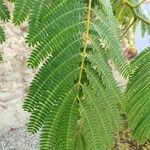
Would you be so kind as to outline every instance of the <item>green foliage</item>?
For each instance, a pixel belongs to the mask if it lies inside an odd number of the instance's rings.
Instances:
[[[4,21],[8,21],[10,18],[10,14],[8,9],[6,5],[5,5],[3,0],[0,0],[0,20]],[[5,41],[5,34],[3,29],[0,25],[0,44]],[[0,53],[0,61],[2,61],[2,57]]]
[[[54,0],[12,0],[15,5],[13,17],[13,22],[17,25],[21,24],[27,17],[29,23],[28,34],[26,40],[27,43],[34,48],[28,60],[28,66],[39,69],[31,84],[26,98],[23,107],[27,111],[31,113],[28,128],[29,132],[35,133],[41,129],[40,150],[81,150],[104,150],[111,149],[115,142],[115,135],[122,129],[122,120],[119,112],[125,112],[129,121],[129,125],[133,131],[134,136],[142,143],[146,141],[149,137],[149,108],[145,107],[149,105],[149,101],[145,98],[149,97],[149,78],[147,70],[149,69],[149,62],[150,54],[148,49],[140,55],[129,65],[122,52],[122,47],[120,43],[120,33],[113,11],[116,6],[122,7],[119,1],[112,4],[109,0]],[[123,95],[113,76],[111,65],[113,64],[126,79],[131,75],[126,92]],[[135,17],[147,24],[147,20],[140,17],[141,13],[141,7],[131,9],[131,3],[126,3],[129,14],[124,10],[119,15],[119,20],[123,24],[127,14],[130,19]],[[0,41],[4,41],[4,31],[0,27]],[[128,103],[124,104],[124,95],[125,95]],[[3,16],[8,16],[6,11]],[[4,9],[6,8],[2,1]],[[135,68],[133,74],[132,68]],[[148,28],[144,26],[144,30]],[[139,108],[143,105],[142,109]]]
[[[2,55],[0,53],[0,62],[3,61]]]
[[[8,9],[4,3],[4,1],[2,0],[0,0],[0,19],[4,21],[8,21],[10,19],[10,15]]]
[[[131,77],[127,86],[126,95],[127,99],[128,99],[126,104],[127,120],[128,118],[129,127],[132,129],[134,137],[141,143],[143,144],[148,139],[150,139],[150,106],[149,108],[150,104],[150,48],[147,48],[131,63],[135,70],[134,74]]]
[[[29,28],[28,35],[26,39],[27,43],[29,43],[29,45],[35,45],[38,41],[38,35],[37,36],[36,38],[36,34],[38,34],[40,34],[37,32],[39,32],[42,26],[43,25],[46,29],[46,26],[49,24],[45,25],[45,23],[44,25],[45,19],[46,21],[49,16],[50,11],[49,13],[49,11],[52,4],[52,0],[40,0],[42,1],[37,1],[35,6],[34,4],[33,8],[32,13],[29,18]],[[64,6],[64,11],[62,12],[65,12],[65,8]],[[46,22],[49,23],[51,22]],[[35,41],[34,39],[35,37]],[[33,43],[32,41],[33,39]]]
[[[33,6],[34,6],[34,1],[36,0],[15,0],[15,8],[13,16],[13,22],[17,25],[19,25],[21,23],[27,18],[31,11]]]
[[[4,31],[2,27],[0,27],[0,43],[4,42],[5,40],[5,35]]]
[[[10,15],[8,9],[4,3],[4,1],[2,0],[0,0],[0,20],[4,21],[8,21],[10,19]],[[5,34],[3,29],[2,28],[1,26],[0,28],[0,43],[4,42],[5,40]]]
[[[79,137],[83,137],[86,142],[82,145],[88,149],[109,149],[114,145],[115,141],[114,136],[121,128],[121,119],[117,105],[119,104],[123,110],[122,103],[121,104],[122,99],[121,92],[115,80],[114,80],[109,61],[111,59],[121,73],[126,77],[129,75],[130,69],[123,56],[117,29],[110,2],[104,3],[101,1],[98,2],[98,7],[94,7],[91,1],[85,2],[78,0],[59,0],[55,1],[46,0],[36,1],[32,7],[29,17],[29,30],[26,42],[35,47],[28,60],[28,64],[33,68],[41,67],[32,82],[26,99],[24,105],[24,110],[31,112],[31,116],[28,126],[28,130],[33,133],[37,132],[41,128],[41,134],[40,147],[44,150],[55,149],[66,150],[75,149],[80,146]],[[14,14],[15,23],[21,23],[26,16],[19,10],[23,10],[21,3],[21,0],[16,0],[16,4],[15,14],[20,14],[19,16]],[[106,45],[108,47],[102,47],[102,45]]]

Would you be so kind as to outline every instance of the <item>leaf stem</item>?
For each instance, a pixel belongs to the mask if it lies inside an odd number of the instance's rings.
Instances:
[[[90,25],[91,14],[92,0],[89,0],[87,14],[86,26],[87,28],[86,27],[85,37],[83,37],[84,39],[84,46],[83,50],[81,54],[82,56],[82,60],[81,64],[80,69],[79,79],[77,84],[78,86],[78,91],[80,91],[80,89],[82,86],[82,79],[83,73],[85,62],[87,55],[87,51],[86,53],[89,41],[89,37]],[[80,100],[79,95],[78,93],[77,98],[79,100]]]
[[[137,8],[138,7],[146,1],[144,0],[140,1],[142,2],[138,2],[140,3],[133,6],[135,8]]]
[[[123,39],[124,36],[132,26],[135,22],[136,22],[137,18],[134,18],[134,20],[132,22],[125,31],[122,36]]]

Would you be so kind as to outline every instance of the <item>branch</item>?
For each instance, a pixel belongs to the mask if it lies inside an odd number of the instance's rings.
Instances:
[[[134,6],[132,7],[137,8],[138,7],[146,1],[147,0],[143,0],[138,4],[137,4]]]
[[[143,0],[137,4],[133,4],[127,0],[123,0],[121,1],[129,5],[133,8],[137,8],[138,7],[146,1],[147,0]]]
[[[133,25],[136,21],[137,19],[138,18],[134,18],[134,20],[132,22],[125,31],[122,36],[123,37]]]
[[[148,24],[150,24],[150,21],[148,20],[147,20],[140,15],[136,12],[135,7],[139,6],[138,7],[146,0],[142,0],[139,4],[135,5],[133,5],[127,0],[126,1],[125,3],[129,6],[135,17],[136,18],[137,18]]]

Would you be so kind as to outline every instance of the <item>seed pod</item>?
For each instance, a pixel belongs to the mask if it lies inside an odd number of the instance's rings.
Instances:
[[[124,53],[125,57],[129,60],[134,59],[132,58],[136,57],[137,53],[137,49],[134,47],[129,47],[128,49],[127,47]]]

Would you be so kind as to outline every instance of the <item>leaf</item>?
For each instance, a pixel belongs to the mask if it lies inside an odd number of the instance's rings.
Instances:
[[[38,34],[39,32],[39,28],[41,28],[41,23],[43,23],[43,18],[45,18],[45,14],[46,14],[48,10],[49,12],[49,7],[51,6],[52,2],[52,0],[39,0],[35,2],[35,4],[32,8],[31,15],[29,17],[29,27],[27,39],[26,41],[29,42],[30,36],[33,35],[31,36],[35,35],[34,36]]]
[[[5,40],[5,35],[4,31],[2,27],[0,27],[0,43],[4,42]]]
[[[4,21],[8,21],[10,18],[10,14],[8,9],[6,5],[5,5],[3,0],[0,0],[0,19]]]
[[[130,64],[133,66],[134,66],[135,70],[134,74],[131,77],[128,84],[126,92],[127,99],[126,108],[126,114],[128,119],[129,125],[129,126],[132,130],[134,137],[142,144],[143,144],[147,141],[146,140],[150,138],[150,106],[150,81],[150,48],[147,48]]]
[[[15,0],[14,22],[19,25],[29,15],[29,30],[26,42],[34,48],[28,60],[28,65],[34,68],[39,68],[38,72],[35,76],[31,84],[23,106],[24,110],[30,112],[31,114],[28,126],[28,130],[33,133],[34,133],[41,129],[40,148],[42,150],[56,149],[57,150],[72,150],[77,148],[101,150],[110,149],[115,143],[115,133],[121,130],[122,123],[118,106],[121,106],[122,111],[124,109],[122,103],[123,98],[120,90],[113,76],[109,61],[112,62],[124,77],[128,78],[131,72],[131,68],[126,61],[122,53],[122,48],[120,44],[119,32],[115,20],[109,0],[103,1],[99,0],[96,8],[92,0],[85,1],[77,0],[61,0],[51,1],[45,0],[33,2],[33,6],[29,5],[28,1]]]
[[[15,9],[13,15],[13,21],[16,25],[20,25],[24,20],[25,22],[26,17],[27,18],[31,11],[33,6],[34,6],[34,4],[35,0],[15,0],[14,5],[15,3]]]
[[[0,20],[7,21],[10,19],[10,14],[8,9],[6,5],[5,5],[3,0],[0,0]],[[6,36],[5,38],[5,33],[2,27],[0,25],[0,44],[2,44],[5,40]],[[3,59],[1,53],[0,55],[0,63]]]

